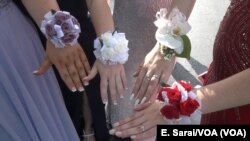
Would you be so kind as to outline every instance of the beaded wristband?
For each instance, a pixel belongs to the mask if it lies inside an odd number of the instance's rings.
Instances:
[[[164,119],[165,120],[170,124],[198,124],[200,123],[201,115],[201,102],[196,95],[192,90],[192,85],[184,81],[181,81],[173,83],[172,87],[165,87],[161,88],[161,89],[158,96],[158,100],[163,101],[164,104],[162,106],[160,110],[160,112]]]
[[[128,41],[125,36],[125,33],[119,33],[115,31],[113,32],[107,31],[109,32],[106,32],[96,39],[95,38],[94,45],[94,49],[95,47],[94,53],[97,59],[101,61],[103,64],[108,65],[121,64],[125,64],[128,59],[129,54],[128,53],[129,50],[128,45]]]
[[[168,60],[174,56],[182,57],[185,58],[189,58],[190,56],[191,48],[191,44],[189,39],[186,35],[191,29],[191,27],[187,21],[185,15],[182,13],[176,8],[174,8],[169,15],[168,19],[167,16],[167,9],[161,9],[156,13],[156,17],[157,19],[154,23],[158,29],[157,30],[155,35],[156,39],[160,44],[161,52],[161,53],[167,61]]]
[[[80,25],[76,18],[69,14],[71,13],[64,11],[56,11],[52,10],[45,14],[44,19],[41,24],[41,26],[40,28],[43,33],[46,37],[46,38],[51,40],[51,41],[55,46],[57,48],[62,48],[68,45],[72,46],[73,45],[76,43],[79,36],[80,31],[81,33],[80,26]]]

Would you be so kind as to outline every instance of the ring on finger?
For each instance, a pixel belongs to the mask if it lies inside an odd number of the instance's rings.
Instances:
[[[159,75],[154,74],[151,79],[159,79]]]
[[[149,82],[151,79],[151,77],[147,75],[145,77]]]
[[[141,131],[142,132],[146,131],[145,130],[145,126],[144,125],[140,125],[142,126],[139,126],[139,128]]]

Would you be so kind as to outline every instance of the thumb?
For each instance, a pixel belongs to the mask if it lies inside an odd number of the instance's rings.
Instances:
[[[34,75],[41,75],[45,73],[51,66],[52,65],[48,58],[47,56],[39,67],[40,68],[34,71],[33,72]]]
[[[137,105],[134,109],[136,111],[140,111],[145,109],[153,103],[150,101],[147,102],[142,104]]]
[[[92,68],[88,75],[89,76],[84,77],[83,80],[85,82],[87,82],[91,80],[96,76],[97,72],[97,68],[96,63],[95,63]]]

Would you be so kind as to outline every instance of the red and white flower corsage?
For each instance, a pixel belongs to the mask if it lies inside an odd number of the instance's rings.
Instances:
[[[192,85],[184,81],[181,81],[173,83],[172,87],[165,87],[161,88],[161,89],[158,96],[158,100],[163,101],[164,103],[160,110],[160,112],[163,116],[166,121],[170,124],[198,124],[200,123],[201,113],[201,103],[197,96],[196,95],[192,90]]]

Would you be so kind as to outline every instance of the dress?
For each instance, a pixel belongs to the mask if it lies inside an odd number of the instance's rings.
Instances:
[[[37,68],[43,59],[44,55],[44,50],[39,38],[31,23],[24,17],[11,0],[0,0],[0,77],[0,114],[1,112],[0,121],[0,140],[3,141],[79,141],[79,139],[65,107],[59,87],[54,74],[52,70],[49,70],[45,75],[38,77],[33,75],[32,71]]]
[[[250,68],[250,0],[232,0],[231,3],[223,20],[221,23],[219,31],[218,31],[214,45],[213,57],[213,61],[210,66],[206,77],[205,84],[213,83],[224,79],[242,71]],[[243,106],[229,109],[204,115],[202,119],[202,124],[250,124],[249,112],[250,110],[250,104]]]

